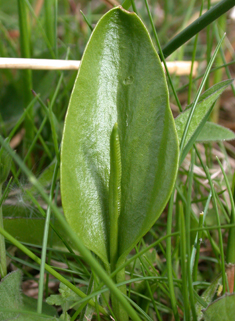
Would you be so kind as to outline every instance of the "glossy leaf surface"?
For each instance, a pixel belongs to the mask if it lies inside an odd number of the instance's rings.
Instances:
[[[61,179],[62,201],[66,218],[86,246],[100,257],[105,263],[109,263],[109,189],[110,167],[110,137],[115,123],[117,123],[119,133],[122,171],[121,184],[121,209],[119,218],[118,247],[118,257],[126,255],[138,241],[152,226],[163,210],[172,190],[176,174],[178,162],[178,144],[174,122],[169,106],[168,92],[164,73],[158,56],[154,48],[147,31],[141,20],[134,14],[119,7],[109,11],[98,23],[92,34],[85,51],[72,94],[66,118],[62,144],[61,167]]]

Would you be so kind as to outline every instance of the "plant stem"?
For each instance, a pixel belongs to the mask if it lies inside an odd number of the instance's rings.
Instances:
[[[113,310],[116,320],[121,321],[128,321],[129,319],[128,315],[125,309],[123,309],[123,307],[118,299],[113,295],[111,295],[112,304]],[[124,268],[116,274],[116,283],[120,283],[125,281],[125,268]],[[121,286],[120,285],[119,289],[125,296],[126,294],[126,286],[125,284]],[[120,262],[121,265],[124,262]]]
[[[229,10],[235,5],[235,1],[233,0],[222,0],[217,4],[196,20],[181,32],[175,36],[172,40],[168,42],[166,46],[164,46],[163,51],[162,49],[165,58],[169,56],[176,50],[189,40],[199,32],[218,18]]]
[[[0,235],[0,270],[1,278],[5,277],[7,274],[7,269],[6,256],[5,239],[3,235]],[[3,224],[3,218],[2,207],[2,203],[0,206],[0,228],[4,229]],[[0,184],[0,200],[2,197],[2,184]]]

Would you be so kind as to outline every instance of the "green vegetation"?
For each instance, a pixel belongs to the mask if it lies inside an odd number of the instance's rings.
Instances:
[[[172,1],[125,0],[122,7],[113,8],[117,1],[64,1],[50,0],[38,1],[19,0],[11,2],[3,0],[0,4],[0,56],[46,59],[82,60],[78,71],[0,69],[1,102],[0,111],[0,260],[0,318],[12,320],[118,320],[213,320],[220,315],[226,321],[235,313],[234,302],[234,278],[235,255],[234,240],[235,219],[234,192],[235,181],[234,148],[228,141],[235,139],[234,131],[212,122],[220,120],[221,96],[228,104],[234,91],[232,74],[233,55],[227,63],[230,52],[230,30],[223,30],[229,17],[227,12],[235,3],[231,0],[223,0],[215,4],[202,1],[183,1],[177,5]],[[191,68],[186,76],[169,73],[168,61],[191,60]],[[37,299],[32,297],[27,288],[28,281],[36,283]],[[198,63],[196,78],[193,74],[193,65]],[[194,14],[196,21],[189,20]],[[24,285],[24,295],[20,289]]]

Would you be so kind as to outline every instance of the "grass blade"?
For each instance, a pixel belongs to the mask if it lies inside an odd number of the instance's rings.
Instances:
[[[162,50],[165,58],[169,56],[170,55],[181,46],[186,42],[211,23],[234,6],[234,0],[222,0],[212,8],[196,20],[188,27],[181,32],[170,41]]]

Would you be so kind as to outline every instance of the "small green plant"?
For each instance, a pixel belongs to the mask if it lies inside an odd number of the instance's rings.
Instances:
[[[235,220],[234,191],[235,179],[231,180],[232,174],[213,156],[215,140],[224,160],[229,156],[221,141],[235,139],[234,133],[226,128],[208,121],[217,99],[230,85],[234,91],[232,78],[219,82],[221,77],[209,88],[208,77],[214,62],[223,63],[217,70],[228,67],[221,46],[226,47],[215,22],[211,36],[210,24],[234,5],[234,0],[223,0],[210,8],[210,1],[206,4],[208,11],[202,14],[205,5],[203,0],[199,11],[198,2],[191,1],[186,14],[183,2],[178,5],[175,13],[172,0],[164,3],[165,17],[157,34],[155,27],[159,23],[158,16],[151,17],[154,7],[149,8],[148,1],[127,0],[107,13],[107,4],[116,5],[116,0],[101,1],[95,10],[90,1],[84,2],[83,14],[78,18],[72,3],[45,0],[41,13],[33,5],[41,1],[18,0],[17,12],[20,34],[18,42],[13,43],[0,21],[0,33],[5,35],[11,50],[3,41],[0,46],[0,54],[5,57],[12,52],[13,56],[50,58],[77,59],[84,53],[74,85],[75,74],[65,71],[26,71],[19,74],[18,85],[12,83],[13,77],[8,69],[0,79],[1,87],[7,78],[7,88],[4,92],[1,113],[0,160],[0,319],[68,321],[99,320],[137,321],[144,320],[212,320],[221,316],[231,318],[233,314],[234,295],[228,296],[225,291],[233,292],[234,278],[227,272],[234,269],[235,260],[234,239]],[[169,75],[165,58],[174,53],[174,59],[187,59],[192,52],[193,60],[208,60],[204,74],[195,79],[189,75],[188,106],[182,109],[178,85],[186,80]],[[19,285],[29,278],[38,281],[38,300],[23,295]],[[22,127],[26,132],[15,152],[8,144]],[[18,196],[24,194],[23,205],[14,207],[14,193],[10,192],[12,186]],[[169,104],[169,99],[178,105],[180,113],[174,120]],[[207,26],[207,45],[200,39],[197,33]],[[178,34],[161,49],[160,42],[166,42],[167,31]],[[73,83],[73,88],[66,117],[60,153],[61,137],[64,117]],[[183,30],[194,10],[200,17]],[[51,294],[49,275],[58,286],[58,292]],[[218,179],[210,176],[213,165],[221,172]],[[200,253],[202,239],[207,245],[208,256]],[[157,45],[158,53],[141,18],[145,21]],[[8,274],[13,265],[21,269]],[[0,3],[0,16],[4,18],[1,11],[6,2]],[[63,214],[61,206],[59,187],[61,187]],[[190,39],[197,34],[193,47]],[[26,186],[19,183],[27,177]],[[53,266],[58,261],[67,265]],[[214,301],[220,294],[224,294],[219,301]],[[213,52],[214,38],[218,44]],[[205,153],[201,142],[206,142]],[[128,12],[131,5],[134,12]],[[161,63],[165,65],[165,75]],[[23,84],[21,91],[17,86]],[[59,311],[49,305],[57,306]]]
[[[62,143],[61,164],[61,183],[62,201],[66,219],[85,245],[100,258],[108,274],[115,273],[112,280],[116,283],[125,282],[125,269],[115,272],[124,263],[127,256],[137,243],[149,230],[161,214],[170,196],[175,182],[179,157],[178,140],[181,145],[181,163],[192,146],[204,128],[204,134],[208,140],[213,139],[213,128],[219,134],[223,129],[209,123],[204,126],[213,108],[215,101],[224,89],[231,84],[231,79],[216,85],[207,91],[176,119],[176,128],[170,111],[167,86],[162,66],[145,27],[136,14],[128,12],[119,7],[108,12],[99,22],[93,32],[85,51],[74,87],[66,117]],[[114,315],[120,321],[130,319],[116,297],[111,296]],[[192,121],[186,133],[185,128],[191,116]],[[233,139],[234,133],[226,131]],[[126,294],[125,285],[120,288]]]
[[[178,162],[178,141],[173,118],[170,110],[167,86],[162,66],[145,27],[136,14],[127,12],[121,8],[115,8],[108,12],[98,23],[86,48],[72,94],[66,118],[62,143],[61,166],[61,183],[62,201],[66,219],[86,246],[102,260],[106,270],[109,274],[113,272],[125,261],[126,257],[136,244],[149,230],[162,212],[170,196],[176,177]],[[114,314],[119,321],[127,320],[128,316],[113,297]],[[119,271],[113,279],[117,283],[125,281],[125,271]]]

